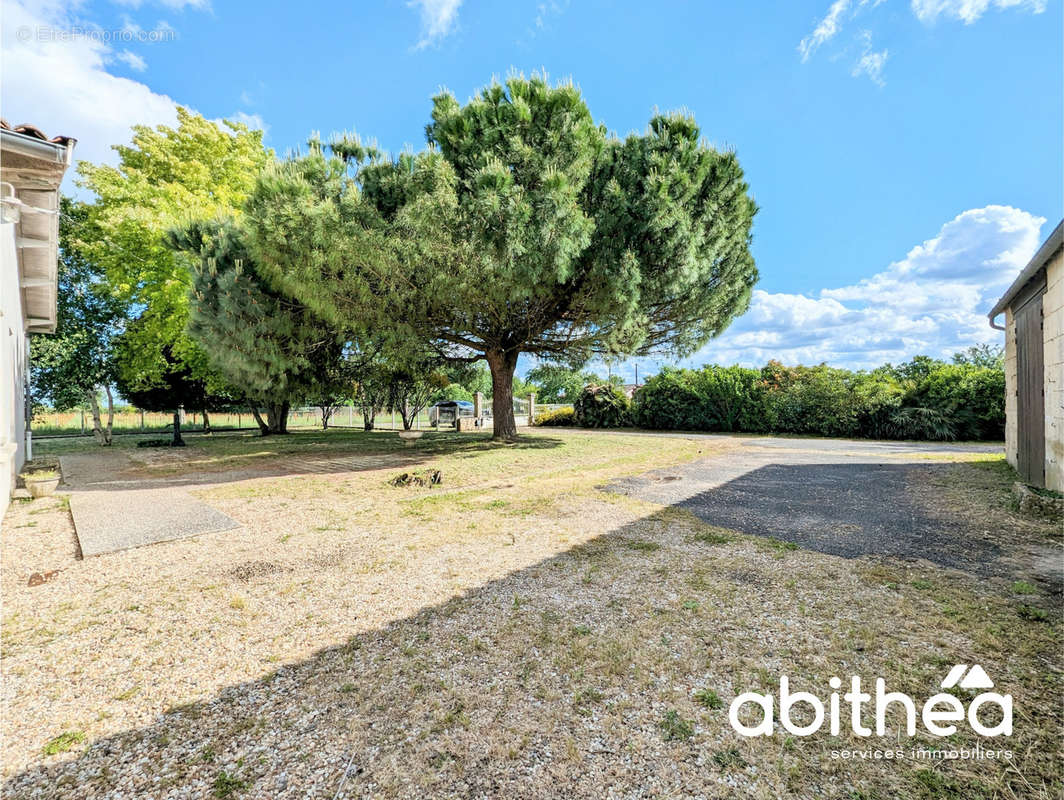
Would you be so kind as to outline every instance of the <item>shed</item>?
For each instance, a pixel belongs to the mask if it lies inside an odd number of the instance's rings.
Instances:
[[[1006,424],[1006,457],[1024,481],[1033,486],[1064,491],[1064,224],[1062,220],[988,315],[992,326],[1001,329],[995,321],[1000,314],[1005,314]]]

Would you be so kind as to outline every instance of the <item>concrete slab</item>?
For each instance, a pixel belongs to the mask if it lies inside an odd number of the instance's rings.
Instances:
[[[180,489],[130,489],[119,491],[91,491],[73,492],[70,497],[70,507],[83,558],[151,544],[237,528],[239,524],[224,514],[210,507]]]

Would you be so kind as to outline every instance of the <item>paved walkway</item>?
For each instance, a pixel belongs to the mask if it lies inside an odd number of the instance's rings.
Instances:
[[[177,487],[153,488],[131,488],[128,481],[120,477],[121,472],[131,466],[129,458],[119,451],[61,455],[64,487],[70,491],[70,507],[83,558],[155,543],[237,528],[238,523]]]

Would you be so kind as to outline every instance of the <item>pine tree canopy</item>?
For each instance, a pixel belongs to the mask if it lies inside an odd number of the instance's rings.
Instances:
[[[486,358],[492,371],[496,437],[513,438],[512,379],[519,352],[574,362],[596,354],[689,353],[723,331],[747,306],[757,273],[749,248],[755,207],[735,154],[708,146],[690,115],[654,115],[645,134],[619,139],[595,123],[577,88],[569,84],[552,86],[541,76],[492,84],[463,106],[448,92],[434,98],[426,150],[389,159],[350,136],[331,144],[332,159],[314,142],[309,154],[264,171],[246,209],[250,245],[270,279],[327,319],[387,329],[398,339],[420,340],[449,355]]]
[[[245,245],[243,233],[232,219],[220,219],[194,222],[166,236],[167,246],[195,255],[190,303],[189,333],[205,350],[212,366],[230,384],[241,389],[251,403],[261,407],[277,406],[341,392],[342,384],[354,381],[345,369],[348,359],[345,353],[345,336],[301,304],[276,291],[259,275]]]

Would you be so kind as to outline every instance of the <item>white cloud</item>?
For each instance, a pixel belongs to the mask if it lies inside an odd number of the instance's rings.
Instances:
[[[455,26],[458,10],[462,0],[409,0],[408,6],[420,9],[421,29],[420,38],[414,49],[423,49],[437,43],[451,33]]]
[[[30,123],[42,129],[48,136],[64,135],[76,138],[75,159],[114,164],[117,158],[112,145],[129,143],[134,125],[175,125],[177,104],[172,98],[155,92],[142,82],[109,74],[106,66],[120,60],[139,72],[146,66],[142,58],[127,50],[116,52],[102,35],[68,35],[74,26],[83,31],[100,31],[97,27],[74,16],[78,0],[54,0],[36,3],[25,0],[5,0],[2,29],[0,103],[5,117],[11,124]],[[238,111],[229,117],[256,129],[268,130],[260,116]],[[75,193],[75,171],[71,169],[64,180],[63,190]],[[122,31],[143,32],[127,17]],[[160,22],[156,31],[170,31],[166,23]]]
[[[257,130],[268,131],[268,126],[260,115],[256,114],[252,114],[242,111],[238,111],[228,115],[224,118],[233,122],[242,123],[252,130]],[[224,128],[222,119],[211,120]]]
[[[154,92],[146,85],[137,81],[112,75],[105,70],[107,63],[117,57],[109,45],[97,38],[85,37],[64,38],[41,35],[42,31],[68,31],[75,22],[69,5],[59,2],[49,4],[27,3],[23,0],[5,0],[2,39],[2,63],[3,80],[0,97],[6,119],[13,124],[27,122],[38,126],[50,136],[65,135],[78,139],[74,157],[97,162],[114,162],[111,145],[129,142],[133,124],[173,124],[176,120],[176,103],[168,96]],[[70,170],[66,184],[72,180]]]
[[[808,60],[811,56],[820,46],[834,37],[841,29],[843,16],[850,6],[850,0],[834,0],[826,16],[821,20],[812,33],[802,39],[798,47],[803,62]]]
[[[933,23],[941,17],[960,21],[967,25],[976,22],[991,8],[1002,10],[1015,8],[1037,14],[1046,10],[1047,0],[910,0],[910,7],[916,18],[927,25]],[[836,38],[841,31],[845,22],[881,5],[886,0],[859,0],[855,8],[851,0],[834,0],[825,15],[812,32],[801,40],[798,47],[802,62],[807,62],[820,47]],[[888,57],[888,50],[873,51],[870,46],[871,33],[866,29],[834,56],[844,55],[856,43],[862,50],[851,71],[853,77],[867,76],[880,86],[884,85],[882,74]]]
[[[862,54],[854,65],[851,73],[855,78],[865,74],[875,83],[881,87],[886,85],[882,75],[889,54],[888,50],[874,51],[872,47],[872,39],[871,32],[866,30],[862,32],[860,37],[863,42]]]
[[[125,50],[115,56],[116,59],[127,64],[132,70],[140,72],[145,71],[147,67],[146,61],[140,56],[128,50]]]
[[[159,0],[159,4],[168,8],[176,10],[182,10],[186,7],[201,10],[210,9],[210,0]],[[112,0],[120,5],[136,9],[143,5],[143,0]]]
[[[986,13],[991,7],[1001,10],[1012,8],[1021,8],[1037,14],[1046,10],[1046,0],[911,0],[912,11],[922,22],[929,23],[936,21],[940,17],[952,18],[971,25]]]
[[[760,365],[773,358],[790,364],[827,362],[833,365],[862,368],[906,360],[919,353],[944,358],[975,343],[1000,342],[1000,334],[990,328],[985,315],[1037,249],[1044,219],[1012,207],[993,205],[964,212],[941,227],[937,235],[910,250],[906,256],[873,276],[847,286],[822,289],[813,296],[755,290],[750,310],[722,335],[683,363],[696,366],[708,363]]]

